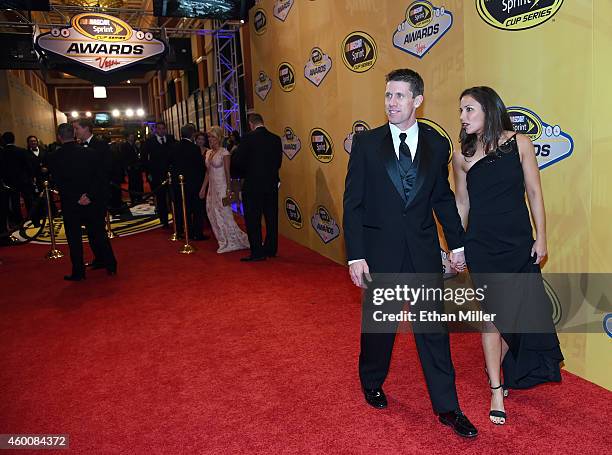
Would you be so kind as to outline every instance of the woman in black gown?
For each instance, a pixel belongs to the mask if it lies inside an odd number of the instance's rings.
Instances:
[[[462,154],[454,154],[453,163],[458,211],[466,228],[465,257],[474,285],[478,287],[489,286],[483,304],[485,312],[497,314],[495,322],[484,324],[482,338],[486,369],[492,394],[490,418],[494,424],[505,424],[506,417],[503,399],[507,388],[526,388],[543,382],[560,381],[560,363],[563,359],[553,324],[551,303],[545,291],[540,272],[540,263],[547,256],[545,214],[538,166],[533,144],[527,136],[515,132],[503,102],[495,91],[488,87],[474,87],[464,91],[460,98],[460,117],[462,124],[460,138]],[[528,199],[536,234],[534,241],[525,192]],[[503,383],[501,372],[503,366]]]

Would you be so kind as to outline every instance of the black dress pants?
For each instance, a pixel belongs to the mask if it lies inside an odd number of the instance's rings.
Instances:
[[[245,222],[251,251],[251,257],[276,256],[278,248],[278,190],[267,192],[244,192],[242,196],[243,200]],[[266,236],[262,244],[262,215],[266,225]]]

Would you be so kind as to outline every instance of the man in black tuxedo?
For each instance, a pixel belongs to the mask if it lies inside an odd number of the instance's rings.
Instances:
[[[251,252],[250,256],[242,258],[241,261],[259,261],[276,256],[278,245],[278,203],[279,171],[282,164],[282,145],[280,137],[269,131],[265,128],[263,118],[260,114],[250,113],[248,117],[250,132],[245,135],[237,149],[232,156],[233,166],[244,179],[242,190],[242,196],[246,226]],[[266,226],[266,236],[262,245],[262,230],[261,221],[263,215]]]
[[[32,224],[36,227],[40,226],[40,222],[44,215],[44,206],[38,195],[44,188],[43,182],[47,177],[48,172],[47,163],[48,152],[46,148],[40,146],[37,136],[31,135],[26,139],[27,147],[27,156],[31,173],[35,184],[35,192],[33,196],[32,206],[36,207],[31,213]]]
[[[97,191],[95,208],[99,213],[104,221],[110,198],[110,184],[112,176],[112,153],[107,139],[94,137],[93,132],[93,122],[87,118],[77,120],[72,123],[76,137],[80,142],[83,147],[88,149],[99,167],[99,172],[98,177],[99,187]],[[115,274],[117,267],[116,261],[111,249],[111,255],[107,254],[105,247],[98,252],[98,247],[104,245],[100,242],[90,242],[91,247],[94,254],[93,260],[88,265],[95,269],[99,269],[106,268],[110,274]]]
[[[163,227],[168,228],[168,185],[161,186],[162,182],[167,179],[167,173],[169,169],[170,152],[175,140],[173,136],[167,134],[166,126],[164,122],[157,122],[155,128],[155,133],[148,138],[144,144],[144,158],[147,171],[149,175],[149,179],[152,191],[158,189],[156,193],[156,207],[158,216]]]
[[[132,203],[139,202],[143,199],[141,195],[144,191],[142,175],[143,165],[140,148],[136,146],[135,133],[127,133],[125,142],[122,143],[122,155],[124,158],[127,166],[128,184],[128,188],[131,200]]]
[[[364,277],[371,281],[371,274],[394,274],[399,277],[427,274],[434,279],[436,286],[442,287],[442,268],[438,235],[433,215],[434,211],[443,228],[448,245],[453,251],[451,260],[455,266],[463,265],[463,230],[448,179],[448,164],[449,152],[447,142],[432,128],[416,121],[416,110],[423,102],[423,79],[410,69],[399,69],[387,74],[385,105],[388,123],[375,129],[357,134],[353,140],[344,194],[344,232],[351,279],[356,286],[365,287]],[[455,385],[455,375],[451,357],[448,331],[445,324],[428,325],[413,322],[415,340],[433,407],[441,423],[451,426],[459,436],[472,437],[477,436],[477,430],[460,410]],[[387,324],[383,332],[370,331],[374,309],[366,296],[364,300],[359,368],[360,378],[367,403],[377,408],[386,408],[387,402],[382,386],[388,371],[398,323]],[[427,302],[428,308],[444,313],[443,302]]]
[[[115,275],[117,266],[113,251],[105,232],[105,216],[107,196],[107,176],[102,156],[96,149],[77,144],[74,139],[74,129],[71,124],[65,123],[58,126],[58,138],[63,145],[50,157],[50,170],[59,190],[65,231],[69,246],[73,272],[63,278],[69,281],[79,281],[85,278],[85,266],[83,261],[82,224],[86,227],[89,243],[98,263],[104,265],[110,275]]]
[[[3,151],[4,158],[3,165],[4,183],[13,190],[7,193],[10,206],[8,216],[10,222],[16,225],[21,224],[24,220],[21,211],[21,198],[22,196],[29,215],[33,202],[34,188],[33,172],[28,159],[28,151],[15,145],[15,135],[11,132],[6,132],[2,134],[2,139],[5,145]]]
[[[205,177],[205,164],[199,147],[192,141],[196,130],[194,125],[189,123],[183,126],[180,131],[182,140],[174,144],[170,154],[170,161],[175,199],[177,230],[179,236],[184,233],[181,193],[179,183],[179,175],[183,175],[184,179],[185,202],[186,204],[188,236],[194,240],[205,240],[209,238],[203,234],[204,218],[204,205],[198,196]]]

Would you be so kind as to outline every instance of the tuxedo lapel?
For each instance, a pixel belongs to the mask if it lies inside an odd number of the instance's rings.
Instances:
[[[381,156],[388,175],[401,198],[406,202],[406,198],[403,187],[398,167],[397,159],[390,130],[387,126],[385,135],[381,143],[380,150],[379,152]]]
[[[426,179],[430,167],[431,157],[430,152],[426,138],[423,132],[423,128],[419,128],[419,137],[416,154],[415,155],[415,162],[414,164],[417,168],[417,172],[415,181],[413,187],[410,192],[406,205],[407,207],[414,200]]]

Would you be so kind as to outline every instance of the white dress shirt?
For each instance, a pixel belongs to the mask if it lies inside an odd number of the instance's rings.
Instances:
[[[412,160],[414,161],[418,143],[419,131],[418,122],[416,122],[411,127],[404,131],[390,122],[389,125],[396,157],[399,161],[399,148],[401,141],[400,134],[404,132],[407,136],[405,141],[409,148]],[[460,252],[464,251],[464,246],[451,251],[454,253]],[[364,260],[365,259],[358,259],[354,260],[348,261],[349,266],[356,262]]]

